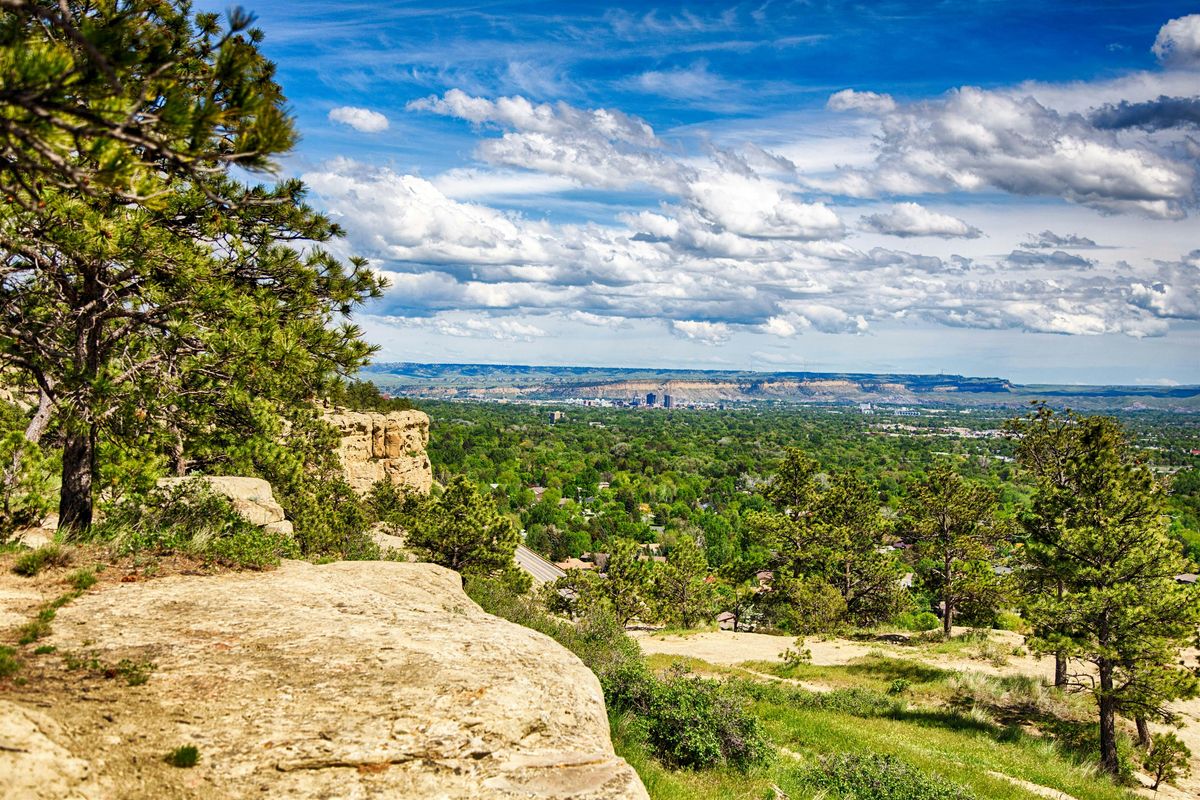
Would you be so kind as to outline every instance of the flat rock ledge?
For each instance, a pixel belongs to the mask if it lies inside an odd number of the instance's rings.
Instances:
[[[287,561],[275,572],[172,577],[108,587],[85,595],[59,611],[50,640],[60,654],[88,655],[106,663],[151,660],[156,666],[145,686],[100,677],[61,699],[36,704],[18,694],[0,702],[0,743],[0,785],[6,798],[276,797],[323,798],[647,798],[633,769],[613,752],[599,683],[575,656],[543,635],[485,614],[463,594],[457,574],[432,565],[386,562],[339,562],[320,566]],[[185,743],[198,747],[201,761],[192,769],[172,768],[162,761],[167,752]]]

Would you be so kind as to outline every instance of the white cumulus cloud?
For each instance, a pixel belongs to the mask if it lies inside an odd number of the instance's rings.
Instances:
[[[1171,66],[1200,67],[1200,14],[1192,14],[1173,19],[1162,26],[1152,47],[1152,51],[1161,62]]]
[[[346,125],[364,133],[378,133],[389,129],[389,120],[384,114],[364,108],[349,106],[332,108],[328,113],[328,119],[334,122]]]
[[[889,211],[862,217],[862,223],[869,228],[881,233],[902,237],[929,236],[945,238],[976,238],[982,235],[979,229],[954,216],[933,211],[916,203],[906,202],[893,205]]]

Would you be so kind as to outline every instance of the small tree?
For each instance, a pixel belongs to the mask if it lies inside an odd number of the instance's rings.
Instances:
[[[685,536],[681,536],[668,554],[666,562],[658,566],[653,577],[653,593],[660,612],[665,619],[690,629],[710,617],[713,612],[716,596],[716,585],[706,580],[709,574],[705,553],[696,541]]]
[[[639,549],[636,543],[626,539],[611,540],[605,578],[596,588],[606,598],[615,618],[623,626],[648,612],[646,597],[650,584],[650,564],[639,559]]]
[[[894,558],[882,550],[886,529],[874,491],[856,475],[848,471],[820,472],[818,464],[798,449],[790,448],[772,481],[762,493],[774,506],[774,512],[750,514],[749,524],[766,558],[761,566],[775,570],[777,584],[813,579],[826,583],[842,595],[843,614],[858,624],[868,624],[887,618],[895,609],[899,593],[897,568]],[[770,603],[786,615],[787,593],[775,592]]]
[[[966,602],[980,599],[996,591],[998,581],[992,568],[996,555],[996,547],[1006,537],[1006,530],[996,517],[997,494],[988,488],[969,482],[948,466],[940,466],[914,487],[905,505],[905,529],[912,540],[926,584],[943,603],[943,632],[950,636],[956,611]]]
[[[1144,760],[1144,768],[1155,778],[1151,789],[1156,791],[1163,782],[1172,783],[1181,778],[1190,775],[1191,771],[1190,763],[1191,751],[1174,733],[1154,734],[1150,749]]]
[[[498,513],[491,498],[483,493],[466,477],[457,476],[451,480],[440,497],[428,499],[416,516],[416,521],[408,537],[408,544],[419,551],[430,561],[461,573],[494,576],[510,572],[514,567],[514,555],[520,536],[512,521]]]

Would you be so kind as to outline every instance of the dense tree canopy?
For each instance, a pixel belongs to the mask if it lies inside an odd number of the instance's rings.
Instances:
[[[273,400],[278,413],[328,386],[333,375],[360,367],[371,350],[342,318],[383,286],[361,259],[342,263],[320,247],[341,231],[304,205],[302,185],[290,180],[269,188],[242,186],[227,175],[232,165],[261,170],[293,144],[295,136],[272,65],[257,48],[261,37],[248,15],[234,10],[223,27],[213,14],[191,15],[188,5],[157,2],[46,3],[6,0],[0,31],[0,141],[5,195],[0,199],[0,364],[18,370],[54,417],[63,445],[60,525],[73,530],[90,525],[100,437],[173,451],[176,471],[185,469],[189,439],[236,429],[238,438],[259,430]],[[51,420],[49,412],[26,435],[36,442]],[[146,442],[147,430],[161,434],[159,441]]]

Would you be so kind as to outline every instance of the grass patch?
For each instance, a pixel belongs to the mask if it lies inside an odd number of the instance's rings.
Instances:
[[[0,646],[0,678],[6,678],[11,677],[17,673],[21,667],[21,663],[17,656],[17,652],[14,648],[5,646]]]
[[[75,590],[80,592],[85,591],[95,585],[98,579],[94,570],[90,568],[82,568],[68,575],[67,581]]]
[[[169,753],[165,758],[166,762],[172,766],[179,768],[192,768],[199,762],[199,752],[198,748],[192,745],[185,745],[176,748]]]
[[[35,618],[18,629],[18,643],[22,645],[28,645],[48,635],[51,631],[51,624],[56,614],[56,608],[48,607],[40,610]]]
[[[105,670],[106,677],[122,677],[129,686],[139,686],[147,683],[151,674],[157,666],[149,661],[135,661],[128,659],[121,659],[116,665]]]
[[[281,559],[299,557],[300,551],[294,539],[290,536],[252,524],[235,511],[229,500],[198,480],[184,482],[170,489],[156,489],[145,497],[131,496],[108,508],[104,520],[91,528],[88,534],[91,539],[107,543],[116,556],[160,556],[178,554],[190,555],[210,563],[234,568],[264,570],[278,566]],[[148,577],[158,569],[157,561],[147,564],[144,574]]]
[[[45,569],[65,566],[69,564],[72,558],[71,550],[52,543],[28,552],[18,558],[12,568],[13,572],[21,576],[28,577],[35,576]]]
[[[938,782],[961,786],[978,797],[999,800],[1031,800],[1036,797],[1023,788],[987,773],[994,772],[1017,777],[1070,794],[1079,800],[1128,800],[1131,795],[1097,774],[1093,766],[1076,760],[1051,742],[1026,736],[1019,731],[972,718],[969,714],[927,709],[908,709],[895,718],[886,716],[866,717],[815,708],[808,709],[762,701],[755,707],[771,739],[814,760],[840,753],[892,757]]]

